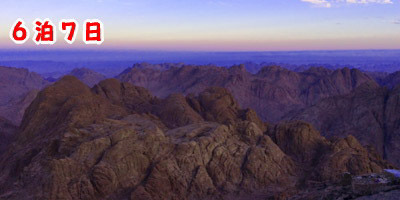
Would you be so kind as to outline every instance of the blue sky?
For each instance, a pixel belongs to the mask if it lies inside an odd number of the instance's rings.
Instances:
[[[74,45],[67,45],[62,39],[61,33],[57,32],[59,39],[56,45],[42,48],[104,48],[149,50],[228,51],[299,50],[352,49],[400,49],[400,0],[394,0],[71,0],[67,1],[49,0],[1,0],[0,5],[2,11],[0,15],[0,48],[36,48],[31,40],[21,46],[14,45],[8,37],[8,33],[12,25],[17,18],[23,18],[32,30],[32,21],[37,18],[50,18],[56,25],[60,19],[74,18],[80,23],[89,18],[98,18],[104,23],[106,33],[105,41],[102,46],[86,46],[82,44],[80,32]]]

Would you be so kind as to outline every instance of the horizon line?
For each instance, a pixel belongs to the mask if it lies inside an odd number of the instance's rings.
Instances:
[[[0,51],[22,52],[37,51],[73,51],[77,52],[82,51],[82,52],[89,51],[110,51],[133,52],[158,52],[181,53],[252,53],[275,52],[324,52],[347,51],[400,51],[400,48],[392,48],[394,49],[387,48],[383,48],[349,49],[318,49],[312,50],[314,49],[294,50],[160,50],[138,49],[116,48],[108,48],[104,49],[92,48],[87,49],[77,48],[51,48],[53,49],[45,48],[37,48],[39,49],[31,48],[18,49],[16,48],[0,48]]]

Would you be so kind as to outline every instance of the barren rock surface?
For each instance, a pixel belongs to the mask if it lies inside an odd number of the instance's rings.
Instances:
[[[15,125],[19,125],[25,110],[33,100],[36,96],[37,92],[49,83],[40,76],[40,75],[33,72],[30,72],[26,69],[7,67],[0,67],[0,116],[10,121]]]
[[[246,71],[244,65],[234,66],[229,68],[210,66],[195,66],[183,65],[185,66],[173,67],[166,70],[160,70],[151,66],[145,67],[134,67],[126,70],[117,77],[121,81],[144,87],[148,89],[157,96],[161,97],[165,97],[173,93],[193,94],[198,94],[209,87],[216,86],[223,87],[229,90],[237,100],[240,106],[256,110],[263,120],[275,122],[280,120],[283,116],[291,111],[300,109],[311,105],[323,98],[348,93],[365,82],[374,81],[369,76],[356,69],[343,68],[334,71],[324,68],[311,68],[303,72],[295,72],[276,66],[268,66],[263,68],[256,74],[252,74]]]
[[[400,165],[400,146],[398,145],[400,141],[400,87],[396,87],[391,89],[380,87],[373,83],[366,83],[358,88],[352,93],[345,95],[332,97],[325,99],[318,103],[295,114],[288,115],[288,119],[292,120],[294,119],[307,121],[314,125],[320,131],[322,135],[329,137],[338,137],[343,138],[350,134],[354,136],[364,145],[370,145],[382,156],[398,166]]]
[[[68,74],[76,77],[84,83],[88,85],[89,87],[93,87],[93,86],[106,78],[104,75],[90,69],[86,68],[75,68]]]
[[[1,117],[0,118],[0,155],[6,150],[7,150],[8,145],[10,144],[18,128],[9,121],[8,120]]]
[[[181,199],[262,199],[295,194],[302,187],[307,186],[309,181],[326,181],[337,182],[342,173],[362,174],[381,171],[392,166],[382,160],[379,156],[368,151],[353,137],[337,140],[328,140],[323,137],[309,124],[298,121],[269,125],[262,123],[253,110],[241,108],[228,90],[216,87],[208,88],[196,95],[183,96],[178,94],[162,99],[152,96],[146,89],[112,79],[103,81],[91,89],[74,77],[67,76],[56,83],[41,91],[26,111],[20,129],[12,146],[0,158],[0,199]]]

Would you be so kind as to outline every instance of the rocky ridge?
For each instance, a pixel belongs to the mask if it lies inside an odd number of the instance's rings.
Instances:
[[[352,136],[335,140],[328,140],[320,135],[311,125],[298,121],[267,125],[250,109],[242,109],[227,89],[216,87],[208,88],[198,94],[187,95],[173,94],[163,99],[153,96],[146,89],[112,79],[105,80],[90,89],[73,76],[66,76],[54,84],[41,91],[26,111],[20,129],[13,144],[0,158],[0,199],[199,199],[261,199],[279,197],[289,197],[311,182],[329,181],[334,183],[339,181],[341,174],[348,172],[355,175],[379,172],[392,166],[381,159],[379,155],[367,150]]]
[[[88,85],[89,87],[93,87],[93,86],[106,78],[105,76],[97,72],[87,68],[75,68],[68,74],[76,77],[84,83]]]
[[[247,72],[244,65],[234,66],[229,68],[210,66],[195,66],[185,65],[181,67],[172,67],[166,70],[158,70],[151,67],[134,67],[126,70],[120,74],[117,78],[123,82],[128,82],[135,85],[145,87],[158,97],[165,97],[173,93],[194,94],[198,94],[208,87],[214,86],[223,87],[229,90],[238,101],[239,105],[243,107],[248,107],[256,110],[263,120],[274,122],[279,121],[283,116],[292,111],[307,107],[314,104],[323,98],[350,93],[354,89],[366,82],[373,82],[374,80],[359,70],[346,68],[335,70],[331,70],[320,67],[319,68],[313,67],[305,71],[299,72],[292,71],[276,66],[268,66],[261,69],[258,73],[254,74]]]
[[[7,119],[16,125],[19,125],[23,115],[24,110],[28,107],[31,102],[35,97],[37,92],[49,83],[40,76],[40,75],[33,72],[29,72],[27,69],[7,67],[0,67],[0,116]]]
[[[383,157],[396,165],[400,165],[400,146],[398,145],[400,132],[400,117],[399,113],[400,97],[400,86],[390,89],[371,83],[366,83],[358,88],[353,92],[349,94],[327,98],[316,104],[297,113],[291,113],[286,118],[290,120],[304,120],[314,125],[325,136],[330,138],[335,137],[343,138],[350,134],[354,136],[364,145],[370,145]]]

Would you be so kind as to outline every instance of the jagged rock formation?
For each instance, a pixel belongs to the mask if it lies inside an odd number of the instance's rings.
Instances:
[[[27,69],[6,67],[0,67],[0,116],[10,120],[13,124],[18,125],[22,119],[23,113],[26,108],[31,102],[35,98],[37,91],[41,89],[49,83],[39,75],[33,72],[29,72]]]
[[[363,83],[374,80],[367,75],[356,69],[351,69],[345,68],[333,71],[325,68],[311,68],[302,72],[295,72],[276,66],[264,67],[256,74],[251,74],[245,70],[244,65],[234,66],[228,69],[223,67],[203,66],[187,66],[173,67],[167,70],[160,70],[149,68],[142,68],[134,67],[126,70],[117,77],[121,81],[144,87],[148,89],[157,96],[161,97],[165,97],[172,93],[197,94],[211,86],[217,86],[227,88],[238,101],[242,107],[248,107],[256,110],[263,120],[275,122],[279,120],[286,114],[291,111],[300,109],[313,104],[324,98],[336,95],[347,94]]]
[[[317,129],[321,131],[322,135],[329,137],[345,137],[349,134],[354,136],[364,145],[370,145],[374,147],[380,155],[387,159],[398,166],[400,165],[400,97],[400,86],[390,90],[384,87],[381,87],[371,81],[361,86],[351,93],[346,95],[331,97],[323,100],[315,105],[305,109],[297,113],[293,113],[288,115],[287,119],[294,120],[304,120],[314,125]]]
[[[26,111],[15,142],[0,158],[0,199],[176,199],[260,199],[295,194],[297,190],[307,186],[308,181],[330,181],[335,182],[342,173],[362,174],[381,171],[391,166],[376,155],[366,150],[352,137],[331,141],[324,138],[308,124],[301,122],[283,123],[269,126],[261,121],[251,109],[240,109],[237,102],[226,89],[214,87],[209,88],[197,95],[183,96],[175,93],[162,100],[151,95],[146,89],[112,79],[103,81],[91,89],[74,77],[66,76],[54,84],[41,91]]]
[[[104,75],[94,71],[87,68],[75,68],[68,74],[76,77],[84,83],[88,85],[89,87],[93,87],[93,86],[106,78]]]

